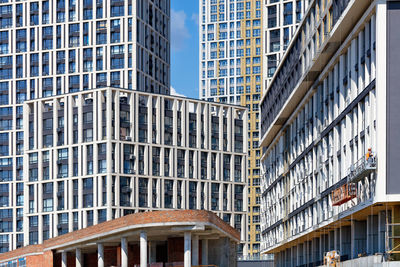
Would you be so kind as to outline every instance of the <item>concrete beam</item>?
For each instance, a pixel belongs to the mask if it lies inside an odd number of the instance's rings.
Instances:
[[[203,225],[194,225],[192,226],[187,226],[177,227],[173,227],[172,226],[171,231],[193,231],[197,230],[199,231],[203,231],[205,230],[205,226]]]

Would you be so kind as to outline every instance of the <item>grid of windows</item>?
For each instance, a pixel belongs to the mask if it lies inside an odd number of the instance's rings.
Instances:
[[[24,180],[35,181],[43,175],[43,179],[52,180],[49,168],[43,170],[43,174],[38,172],[37,168],[32,168],[25,178],[23,175],[22,155],[25,141],[32,147],[35,140],[23,137],[23,114],[22,103],[27,100],[102,87],[111,86],[157,93],[169,94],[170,80],[170,31],[170,0],[164,0],[113,0],[109,1],[95,0],[19,1],[3,0],[0,4],[0,184],[10,185],[10,192],[18,192],[14,189]],[[10,242],[0,242],[0,251],[7,251],[22,246],[24,238],[31,238],[32,242],[37,242],[37,235],[22,231],[22,215],[11,218],[16,227],[6,236]],[[0,210],[10,208],[14,210],[25,206],[31,208],[31,200],[20,191],[17,195],[15,203],[13,195],[0,195]],[[47,147],[60,144],[55,142],[51,129],[59,127],[49,122],[45,123],[43,145]],[[48,211],[57,209],[57,203],[47,198],[40,203]],[[63,163],[56,177],[66,177],[69,166]],[[93,139],[94,133],[87,129],[83,137],[87,140]],[[88,207],[91,201],[89,195],[86,202]]]
[[[295,40],[297,44],[292,46],[264,98],[262,108],[263,122],[262,129],[264,152],[262,166],[262,183],[261,228],[262,250],[266,252],[273,247],[279,265],[285,264],[285,257],[292,251],[305,247],[304,254],[297,256],[297,263],[308,265],[310,260],[302,256],[311,253],[307,247],[315,241],[307,241],[308,235],[323,243],[330,235],[331,245],[321,247],[320,255],[312,260],[322,260],[323,253],[344,245],[345,241],[333,242],[333,236],[338,232],[346,236],[346,230],[353,231],[356,224],[342,228],[343,218],[356,216],[361,207],[366,208],[382,193],[377,190],[380,179],[386,178],[373,171],[367,173],[354,171],[360,163],[375,160],[375,152],[379,146],[379,134],[386,133],[385,129],[379,132],[379,110],[386,102],[378,102],[379,91],[377,87],[379,76],[377,43],[385,44],[385,39],[379,39],[378,13],[366,3],[361,7],[347,1],[341,3],[320,1],[314,1]],[[347,7],[350,11],[345,16],[354,17],[357,12],[366,14],[356,23],[352,24],[352,31],[344,37],[340,46],[327,52],[326,59],[317,58],[323,45],[334,45],[336,41],[329,33],[334,27],[340,32],[340,28],[350,26],[338,20]],[[335,199],[335,190],[349,184],[356,187],[357,193],[353,199],[339,203]],[[291,114],[276,132],[270,131],[270,121],[280,118],[281,111]],[[355,243],[353,239],[348,241],[349,248],[341,249],[341,257],[350,259],[354,258],[350,248]],[[309,80],[299,78],[311,73],[310,68],[316,65],[320,67],[318,74]],[[297,106],[297,101],[288,106],[277,99],[283,98],[287,104],[287,99],[292,93],[302,104]],[[285,70],[286,64],[300,65],[290,71]],[[284,90],[279,90],[278,81],[282,78],[288,83],[282,83]],[[301,92],[300,87],[310,82],[311,85]],[[335,227],[327,229],[322,228],[328,224]],[[372,248],[370,254],[375,253],[377,248]],[[285,243],[285,249],[278,246]],[[290,57],[296,53],[300,57]],[[381,165],[388,164],[382,160]],[[278,91],[276,98],[272,97]]]
[[[29,189],[29,210],[27,214],[26,227],[31,235],[25,237],[25,244],[40,243],[45,239],[66,233],[70,229],[79,229],[106,220],[110,220],[130,213],[166,209],[202,209],[211,210],[240,231],[244,241],[247,233],[245,226],[247,210],[246,194],[247,186],[247,154],[245,130],[248,111],[241,107],[155,94],[112,88],[103,88],[24,102],[27,112],[24,122],[25,130],[33,123],[33,129],[25,138],[34,140],[31,146],[25,143],[24,174],[34,171],[34,177],[24,185]],[[45,220],[38,220],[38,216],[50,216],[53,232],[46,232],[49,227]],[[54,145],[46,146],[43,142],[44,136],[53,134]],[[45,180],[44,173],[50,173],[56,180]],[[212,132],[208,128],[212,120]],[[33,120],[40,116],[43,120]],[[181,118],[190,118],[188,122]],[[50,171],[43,171],[50,166]]]

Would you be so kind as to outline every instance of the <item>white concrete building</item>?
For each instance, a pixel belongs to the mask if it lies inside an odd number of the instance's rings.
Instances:
[[[170,0],[143,0],[139,1],[125,0],[90,0],[78,1],[74,0],[40,1],[31,0],[25,1],[3,0],[0,3],[0,216],[2,220],[0,224],[0,253],[12,250],[23,245],[24,235],[23,229],[24,205],[29,202],[29,197],[24,194],[23,157],[24,137],[23,126],[23,112],[22,103],[26,100],[108,86],[112,86],[157,93],[169,94],[170,82],[170,25],[169,21],[170,11]]]
[[[247,139],[246,135],[247,111],[242,107],[171,96],[108,87],[26,101],[24,107],[25,152],[24,157],[24,189],[29,197],[24,204],[25,245],[40,243],[49,238],[136,212],[175,209],[204,209],[214,211],[226,222],[241,231],[241,241],[245,242],[247,225]]]
[[[310,1],[304,16],[263,97],[261,107],[261,145],[263,149],[262,164],[263,173],[262,184],[262,252],[275,254],[276,266],[317,266],[323,264],[324,253],[333,250],[339,251],[343,261],[369,256],[352,263],[370,265],[375,259],[371,256],[381,252],[389,256],[379,260],[398,260],[399,244],[399,213],[400,189],[398,179],[400,127],[398,123],[399,105],[398,81],[400,52],[399,33],[400,1],[371,1],[346,0],[342,1],[317,1]]]

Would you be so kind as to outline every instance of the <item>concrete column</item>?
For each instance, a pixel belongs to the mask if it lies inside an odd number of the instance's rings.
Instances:
[[[378,248],[378,252],[382,252],[381,253],[385,252],[385,240],[386,220],[385,216],[386,217],[385,211],[382,211],[378,213],[378,245],[377,243]]]
[[[156,244],[157,246],[156,242],[149,242],[149,263],[156,263]]]
[[[126,237],[122,237],[121,240],[121,266],[124,267],[128,267],[128,242]]]
[[[352,239],[351,238],[352,254],[352,258],[357,258],[359,254],[367,253],[366,252],[366,244],[367,238],[366,240],[367,232],[367,225],[366,221],[357,221],[353,220],[352,223],[351,235]]]
[[[400,229],[399,225],[400,221],[400,206],[398,205],[396,206],[394,206],[392,210],[392,221],[393,225],[391,226],[392,230],[391,236],[393,237],[397,236],[396,237],[400,236]],[[400,242],[398,238],[393,238],[392,241],[392,249],[396,252],[400,251],[399,250]],[[393,256],[392,256],[395,261],[399,261],[400,260],[400,256],[396,253],[395,252]]]
[[[373,250],[373,244],[371,244],[371,239],[373,239],[372,233],[371,232],[373,223],[372,218],[373,218],[370,214],[367,218],[367,223],[366,232],[367,230],[366,239],[366,251],[367,255],[371,255]]]
[[[147,232],[143,231],[141,231],[140,236],[140,267],[147,267]]]
[[[98,243],[98,267],[104,267],[104,245],[102,243]]]
[[[189,232],[185,232],[184,235],[184,267],[191,267],[191,233]]]
[[[64,267],[67,267],[67,252],[63,251],[65,252],[62,252],[62,265],[60,266]]]
[[[75,254],[76,252],[76,267],[83,267],[83,257],[82,259],[81,249],[79,248],[77,248]]]
[[[202,265],[208,265],[208,241],[209,240],[206,239],[202,240]]]
[[[351,245],[351,226],[342,226],[340,229],[340,243],[341,261],[352,259],[351,258],[352,254]]]
[[[199,265],[199,237],[197,235],[193,235],[192,242],[192,265]]]

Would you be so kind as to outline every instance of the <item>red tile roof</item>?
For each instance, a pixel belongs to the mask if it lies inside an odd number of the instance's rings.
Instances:
[[[80,239],[89,239],[101,233],[105,234],[113,231],[117,231],[130,226],[139,225],[151,227],[152,224],[163,223],[201,223],[210,224],[231,237],[239,241],[240,239],[240,233],[225,222],[211,211],[199,210],[169,210],[167,211],[156,211],[141,213],[136,213],[105,222],[72,232],[44,241],[42,245],[32,245],[1,254],[0,255],[0,262],[31,254],[42,253],[47,249],[65,245],[76,242]]]

